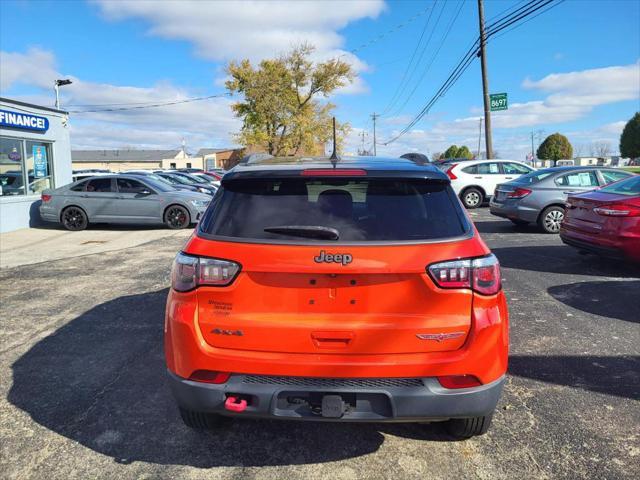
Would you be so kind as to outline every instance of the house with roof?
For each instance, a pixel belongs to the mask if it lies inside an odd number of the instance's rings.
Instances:
[[[73,170],[97,169],[104,169],[116,172],[134,169],[146,169],[144,170],[190,168],[209,169],[217,168],[230,169],[242,159],[242,149],[228,148],[224,149],[202,148],[194,155],[190,155],[184,149],[162,150],[123,149],[109,150],[72,150],[71,153]]]
[[[72,150],[71,154],[72,160],[72,166],[74,170],[89,169],[105,169],[116,172],[132,169],[186,168],[203,168],[199,158],[192,158],[188,153],[181,149],[165,150],[115,149],[117,150]]]
[[[220,168],[227,170],[238,164],[243,155],[243,149],[239,148],[224,148],[220,149],[212,148],[202,148],[196,153],[195,157],[198,157],[202,158],[202,162],[204,169],[209,170],[216,168]]]

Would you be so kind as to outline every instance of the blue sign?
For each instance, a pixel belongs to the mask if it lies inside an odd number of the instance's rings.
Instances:
[[[49,122],[47,118],[30,114],[14,112],[10,111],[0,110],[0,126],[42,132],[46,132],[49,127]]]
[[[39,178],[47,177],[48,166],[47,157],[47,152],[45,147],[41,145],[34,145],[33,148],[34,172],[34,177]]]

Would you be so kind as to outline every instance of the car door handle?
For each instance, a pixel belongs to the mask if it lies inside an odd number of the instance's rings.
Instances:
[[[504,178],[508,179],[509,179],[509,180],[514,178],[515,177],[508,176]]]
[[[481,179],[484,177],[480,176],[476,176],[473,178],[477,179]]]
[[[87,198],[90,196],[88,194],[84,194],[80,196],[83,198]]]
[[[567,191],[564,191],[561,193],[565,194],[569,194],[574,193],[577,191],[575,190],[571,190]]]

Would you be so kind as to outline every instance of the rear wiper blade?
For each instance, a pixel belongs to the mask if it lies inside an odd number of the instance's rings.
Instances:
[[[264,228],[265,232],[292,236],[321,239],[326,240],[338,240],[340,235],[338,230],[330,227],[322,226],[292,225],[284,225],[282,226],[273,226]]]

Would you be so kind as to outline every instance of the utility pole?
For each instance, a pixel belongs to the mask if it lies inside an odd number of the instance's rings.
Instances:
[[[532,166],[536,165],[535,164],[535,156],[536,154],[534,148],[534,133],[532,129],[531,134],[531,145],[532,151],[531,158]]]
[[[482,79],[484,107],[485,129],[486,154],[486,158],[490,160],[493,156],[490,108],[489,90],[488,81],[486,59],[486,53],[485,49],[486,39],[484,27],[484,21],[483,0],[478,0],[479,27],[480,33],[480,52]]]
[[[361,138],[361,144],[360,155],[366,155],[367,153],[366,149],[365,148],[365,137],[369,136],[365,130],[362,130],[359,135]]]
[[[380,118],[380,115],[374,112],[371,116],[371,117],[373,121],[373,155],[377,157],[376,140],[376,121],[379,116]]]
[[[480,160],[481,158],[481,143],[482,129],[482,125],[483,119],[482,116],[479,120],[479,131],[477,156],[477,160]]]

